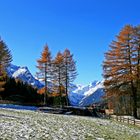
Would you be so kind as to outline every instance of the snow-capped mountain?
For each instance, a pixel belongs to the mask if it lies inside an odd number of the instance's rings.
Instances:
[[[102,100],[102,96],[104,95],[103,86],[103,81],[99,82],[97,81],[95,81],[86,86],[79,85],[75,86],[76,88],[70,92],[69,96],[70,102],[72,105],[77,106],[88,106],[94,103],[98,102]]]
[[[92,104],[96,102],[98,102],[102,100],[102,96],[104,95],[103,86],[103,81],[99,82],[100,81],[95,81],[91,83],[90,84],[85,86],[81,85],[71,85],[71,91],[68,96],[69,96],[70,104],[74,106],[87,106]],[[35,87],[39,88],[43,87],[43,83],[35,78],[30,72],[28,68],[26,67],[22,67],[14,65],[11,64],[7,69],[7,72],[9,76],[14,78],[22,80],[22,81],[27,83]]]
[[[95,86],[93,86],[87,91],[86,91],[84,95],[85,95],[83,99],[82,97],[82,99],[79,103],[79,106],[87,106],[92,104],[95,103],[102,101],[103,100],[102,96],[103,98],[104,94],[103,81],[99,82],[97,82]]]
[[[7,69],[7,72],[10,77],[14,77],[13,78],[22,80],[22,81],[27,83],[35,87],[39,88],[43,87],[42,83],[36,79],[35,78],[30,72],[28,68],[26,67],[22,67],[11,64]]]

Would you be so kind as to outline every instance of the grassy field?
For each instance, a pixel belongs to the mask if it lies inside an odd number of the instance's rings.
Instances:
[[[132,126],[128,126],[127,124],[124,124],[110,120],[101,119],[88,117],[73,116],[63,115],[57,115],[45,113],[42,113],[33,111],[8,109],[0,109],[0,140],[140,140],[140,128]]]

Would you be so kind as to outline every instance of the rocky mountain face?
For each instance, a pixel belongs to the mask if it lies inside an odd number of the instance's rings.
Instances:
[[[79,85],[75,85],[75,89],[70,92],[69,97],[71,104],[75,106],[88,106],[94,103],[96,103],[102,100],[102,96],[104,95],[103,86],[103,81],[99,82],[97,81],[95,81],[86,86]]]
[[[22,80],[22,81],[27,83],[35,87],[39,88],[43,87],[43,84],[32,75],[29,70],[26,66],[24,67],[22,67],[14,65],[11,64],[7,69],[7,72],[10,77],[14,77],[13,78]]]
[[[72,85],[72,88],[69,94],[69,96],[70,104],[74,106],[87,106],[94,103],[98,102],[102,100],[102,96],[104,95],[103,86],[103,81],[99,82],[100,81],[95,81],[86,86],[78,85]],[[39,88],[43,87],[43,83],[36,79],[31,73],[27,67],[22,67],[14,65],[11,64],[7,69],[7,72],[9,76],[14,78],[22,80],[22,81],[27,83],[35,87]]]

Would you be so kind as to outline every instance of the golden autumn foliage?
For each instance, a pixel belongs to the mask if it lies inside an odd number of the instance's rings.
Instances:
[[[37,93],[40,94],[44,94],[45,92],[45,88],[42,88],[38,90]]]
[[[53,93],[49,93],[48,96],[49,97],[57,97],[61,96],[59,92],[51,92]],[[45,88],[42,88],[38,90],[38,94],[44,94],[45,92]],[[62,93],[62,97],[66,96],[66,94],[64,93]],[[62,89],[63,91],[63,88]]]
[[[54,81],[57,86],[58,84],[59,90],[59,92],[62,96],[63,90],[64,91],[66,95],[66,99],[67,105],[69,105],[68,94],[70,87],[71,81],[72,83],[75,79],[77,75],[76,68],[76,63],[73,58],[73,56],[70,51],[71,50],[65,49],[64,53],[58,52],[54,60],[54,77],[55,75]],[[61,89],[60,87],[64,86],[64,90]]]
[[[58,67],[61,67],[62,64],[63,65],[64,60],[63,56],[61,52],[58,52],[55,58],[54,62],[57,66],[58,63]],[[61,64],[61,65],[60,65],[60,64]]]
[[[44,106],[46,103],[48,95],[48,90],[47,92],[48,86],[48,80],[50,79],[50,75],[51,69],[50,70],[51,64],[51,54],[49,50],[48,45],[45,45],[45,46],[41,54],[41,58],[37,60],[37,64],[38,62],[37,68],[39,69],[39,73],[38,71],[37,74],[38,79],[42,79],[40,80],[44,81],[45,85],[44,92]],[[38,91],[41,92],[43,91]]]
[[[39,72],[37,72],[37,77],[42,81],[44,81],[45,85],[45,87],[39,90],[38,91],[39,94],[43,94],[44,96],[44,104],[46,104],[48,96],[49,97],[59,97],[58,100],[59,98],[58,102],[60,101],[61,103],[59,104],[63,105],[65,101],[68,106],[68,88],[70,87],[70,83],[73,82],[76,77],[76,67],[74,59],[73,61],[73,56],[67,48],[64,52],[65,53],[58,52],[55,57],[52,61],[51,54],[47,45],[44,48],[43,52],[41,54],[41,58],[37,60],[38,65],[37,66]],[[65,99],[62,97],[66,97]],[[63,100],[67,99],[66,100],[66,101]]]
[[[4,70],[5,72],[5,68],[10,64],[12,60],[12,56],[10,51],[7,46],[1,38],[0,39],[0,73]]]
[[[6,71],[5,71],[7,67],[8,67],[12,60],[12,56],[10,51],[6,45],[3,40],[2,41],[0,37],[0,91],[3,91],[4,89],[5,79],[6,75]]]
[[[62,88],[63,82],[64,68],[64,60],[63,56],[61,52],[58,52],[53,62],[54,66],[53,64],[53,80],[55,84],[54,88],[54,92],[55,90],[58,91],[59,94],[61,98],[62,98]],[[62,99],[61,100],[61,105],[62,103]]]
[[[4,91],[4,86],[6,82],[2,81],[0,81],[0,92],[3,91]]]
[[[130,101],[133,105],[133,113],[134,117],[137,117],[137,101],[138,87],[140,86],[140,82],[138,83],[140,79],[139,74],[140,76],[140,69],[139,71],[140,65],[140,28],[138,29],[138,27],[134,27],[130,25],[126,25],[120,32],[115,41],[112,41],[109,51],[105,53],[105,60],[103,63],[103,75],[105,79],[104,83],[106,95],[106,98],[113,102],[117,101],[118,97],[123,97],[128,96],[132,99]],[[139,30],[139,36],[136,32],[136,28],[138,30],[137,33],[138,33]]]

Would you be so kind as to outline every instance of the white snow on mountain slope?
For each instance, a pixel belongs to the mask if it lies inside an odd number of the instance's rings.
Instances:
[[[95,85],[90,87],[89,90],[84,93],[85,96],[89,96],[95,92],[99,89],[101,89],[103,86],[103,82],[96,82],[96,84]]]
[[[94,103],[98,102],[102,100],[102,96],[104,95],[103,86],[103,81],[99,82],[100,81],[95,81],[86,86],[77,85],[75,89],[76,90],[71,91],[69,95],[69,98],[71,105],[78,106],[88,106]]]
[[[10,77],[12,77],[13,73],[19,69],[20,67],[21,66],[17,66],[12,64],[7,68],[7,72]]]
[[[9,76],[15,78],[15,79],[19,79],[26,83],[27,83],[35,87],[40,88],[43,86],[36,78],[35,80],[35,76],[34,78],[27,67],[22,67],[14,65],[11,64],[7,69],[7,72]]]
[[[76,88],[73,90],[71,91],[74,93],[85,95],[87,94],[87,92],[98,84],[98,81],[95,81],[91,83],[90,84],[85,86],[81,85],[75,85]]]
[[[81,99],[80,103],[79,101],[79,106],[88,106],[94,104],[92,103],[96,103],[101,101],[104,99],[102,98],[104,95],[103,80],[102,82],[98,82],[98,84],[96,86],[91,88],[92,89],[88,89],[90,90],[85,93],[85,97]]]

